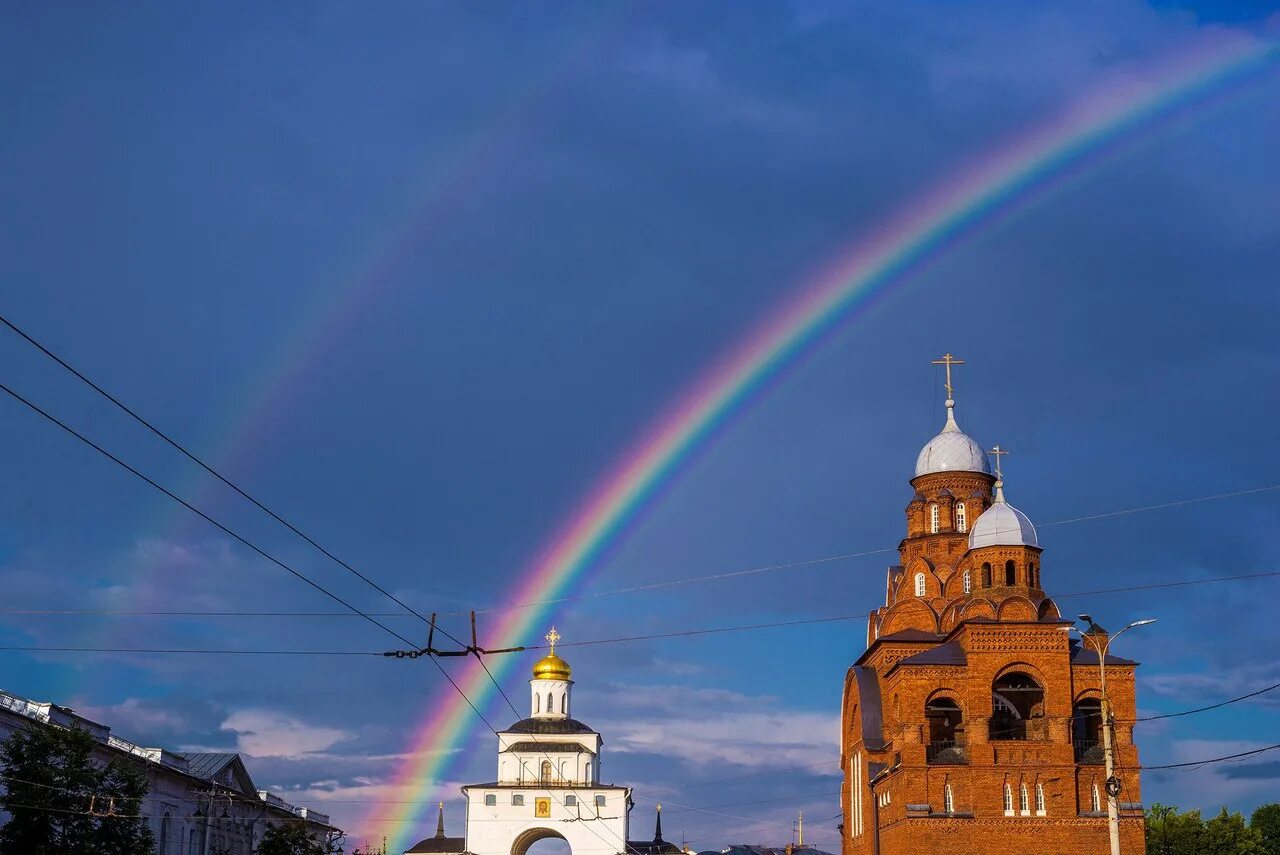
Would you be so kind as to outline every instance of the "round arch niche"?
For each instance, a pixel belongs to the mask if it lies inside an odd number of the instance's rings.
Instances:
[[[560,833],[548,828],[530,828],[519,835],[513,842],[511,849],[511,855],[528,855],[532,848],[535,855],[568,855],[571,851],[568,842]],[[534,848],[540,841],[551,841],[548,843]]]

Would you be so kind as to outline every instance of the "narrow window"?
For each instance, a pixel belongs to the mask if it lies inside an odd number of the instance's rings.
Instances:
[[[511,804],[514,806],[524,806],[524,794],[513,794]]]
[[[925,596],[926,589],[925,586],[925,575],[921,572],[916,574],[915,579],[915,596],[920,597]]]
[[[592,783],[591,774],[591,763],[587,762],[585,765],[584,774],[584,778],[587,783]]]
[[[484,801],[486,806],[496,806],[496,794],[485,794]]]
[[[554,711],[553,695],[549,692],[547,696],[547,705],[546,703],[548,713],[553,713]]]
[[[930,504],[930,533],[938,533],[940,528],[940,507],[936,504]]]
[[[967,513],[965,503],[958,503],[955,508],[956,527],[958,531],[962,533],[967,532]]]
[[[1046,812],[1043,785],[1038,782],[1035,788],[1035,802],[1037,815],[1044,816]]]
[[[1092,784],[1091,793],[1091,811],[1097,813],[1101,811],[1101,804],[1099,790],[1096,782]]]
[[[594,803],[597,808],[601,808],[605,807],[606,801],[606,797],[603,795],[596,795],[594,798]]]
[[[982,566],[982,584],[984,588],[990,588],[992,584],[992,568],[990,562],[984,562]]]
[[[552,764],[548,761],[543,761],[541,765],[541,783],[547,785],[551,783],[552,779]]]
[[[561,698],[560,711],[563,715],[567,713],[566,698],[566,694],[563,692]]]
[[[535,704],[535,708],[534,710],[535,714],[540,713],[540,702],[541,698],[540,694],[535,694],[534,698]]]
[[[189,831],[188,842],[188,855],[197,855],[197,850],[196,831],[193,829]]]
[[[967,595],[971,593],[971,572],[965,569],[963,577],[963,593]]]
[[[1012,816],[1014,812],[1013,807],[1013,801],[1012,788],[1010,784],[1006,782],[1004,786],[1004,812],[1006,816]]]
[[[1006,561],[1005,570],[1005,585],[1012,586],[1016,584],[1016,566],[1013,560]]]
[[[950,814],[954,812],[954,805],[952,788],[949,783],[944,786],[944,812]]]
[[[1038,566],[1033,562],[1029,566],[1029,585],[1034,588],[1039,588]]]
[[[1025,782],[1020,785],[1019,808],[1021,814],[1025,815],[1029,813],[1029,793]]]

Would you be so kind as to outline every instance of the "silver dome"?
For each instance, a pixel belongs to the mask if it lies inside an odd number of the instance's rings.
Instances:
[[[948,401],[946,423],[942,431],[925,445],[918,456],[915,469],[915,476],[941,472],[962,471],[990,474],[990,467],[987,455],[978,443],[960,430],[954,418],[953,402]]]
[[[1002,485],[997,484],[997,492],[996,499],[992,506],[982,513],[970,531],[968,545],[969,549],[991,546],[1021,545],[1039,548],[1038,538],[1035,528],[1026,515],[1006,502],[1004,498]]]

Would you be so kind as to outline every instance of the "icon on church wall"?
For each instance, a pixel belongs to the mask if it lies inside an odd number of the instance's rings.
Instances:
[[[550,803],[550,798],[535,798],[535,817],[540,818],[550,818],[551,814]]]

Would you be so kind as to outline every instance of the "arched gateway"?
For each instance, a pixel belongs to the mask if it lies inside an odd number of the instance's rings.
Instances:
[[[554,650],[560,637],[553,627],[547,637],[551,652],[535,664],[530,682],[530,717],[520,720],[498,734],[497,780],[462,787],[466,803],[466,829],[465,838],[445,838],[442,812],[435,838],[426,838],[407,852],[443,855],[525,855],[533,844],[552,837],[564,840],[574,855],[678,855],[681,849],[662,840],[660,822],[651,841],[628,841],[631,788],[601,782],[601,735],[572,717],[572,668]]]

